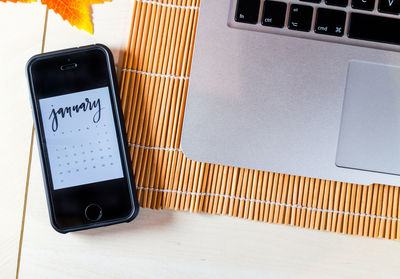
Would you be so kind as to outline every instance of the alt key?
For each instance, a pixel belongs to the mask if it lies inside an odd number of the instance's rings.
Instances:
[[[309,6],[295,4],[290,5],[290,13],[288,25],[288,29],[295,30],[307,32],[310,31],[311,27],[313,11],[313,7]]]

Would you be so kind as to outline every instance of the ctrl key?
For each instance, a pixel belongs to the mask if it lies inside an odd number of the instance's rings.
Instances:
[[[264,2],[264,6],[262,20],[262,25],[267,26],[282,28],[284,26],[286,14],[287,4],[283,2],[271,1],[266,1]]]

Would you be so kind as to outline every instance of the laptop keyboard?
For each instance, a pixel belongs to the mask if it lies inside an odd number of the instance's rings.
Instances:
[[[270,32],[267,30],[281,29],[280,34],[287,31],[287,35],[301,36],[300,32],[317,34],[319,37],[310,37],[324,40],[324,37],[330,37],[343,38],[338,42],[348,43],[354,40],[359,40],[389,44],[400,45],[400,0],[303,0],[288,2],[269,0],[236,0],[235,21],[241,23],[265,26],[265,32]],[[298,34],[291,32],[292,30],[300,33]]]

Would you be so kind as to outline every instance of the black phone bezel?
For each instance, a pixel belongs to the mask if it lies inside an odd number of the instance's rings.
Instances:
[[[62,233],[109,225],[122,222],[128,222],[134,219],[138,213],[139,208],[137,200],[136,189],[130,161],[129,150],[122,111],[118,95],[116,78],[112,53],[106,46],[99,44],[94,45],[51,52],[34,56],[27,62],[26,70],[31,94],[31,101],[35,124],[44,181],[51,223],[55,230]],[[52,180],[40,110],[39,99],[49,97],[67,94],[96,88],[108,86],[110,96],[124,175],[123,179],[118,179],[54,190]],[[84,214],[86,206],[93,203],[102,205],[103,218],[98,221],[89,221]],[[60,67],[69,63],[76,63],[79,67],[64,72]]]

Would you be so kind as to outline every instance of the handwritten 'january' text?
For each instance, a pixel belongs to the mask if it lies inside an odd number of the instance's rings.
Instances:
[[[97,124],[100,120],[101,116],[101,111],[100,98],[94,101],[90,101],[89,98],[85,98],[85,101],[80,104],[74,105],[75,106],[62,107],[57,109],[53,108],[50,113],[49,120],[52,121],[52,128],[53,132],[57,131],[59,126],[59,115],[62,118],[68,117],[72,118],[74,114],[76,114],[82,112],[90,111],[94,110],[96,112],[93,116],[93,122]]]

